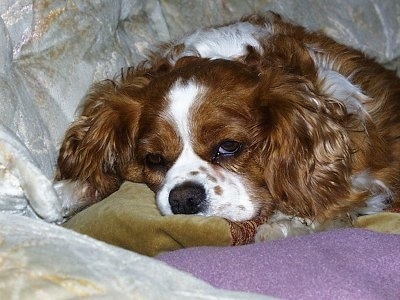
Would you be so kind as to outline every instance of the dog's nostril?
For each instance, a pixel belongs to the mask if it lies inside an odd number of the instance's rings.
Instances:
[[[174,214],[195,214],[201,211],[204,206],[206,198],[205,188],[199,184],[192,182],[186,182],[172,189],[169,195],[169,202],[171,206],[171,209]]]

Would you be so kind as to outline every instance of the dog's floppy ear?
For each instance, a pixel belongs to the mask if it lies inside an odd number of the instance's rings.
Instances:
[[[348,194],[350,187],[350,163],[352,151],[349,137],[345,128],[346,111],[340,104],[334,101],[324,101],[314,89],[311,82],[301,76],[284,72],[279,69],[272,69],[262,76],[255,105],[258,121],[255,127],[254,138],[257,147],[260,147],[262,164],[264,168],[264,177],[272,196],[277,202],[277,208],[289,214],[308,217],[323,217],[324,212],[339,207]]]
[[[61,180],[66,179],[79,182],[84,186],[95,192],[97,200],[101,199],[117,190],[122,180],[119,175],[120,167],[128,163],[133,159],[135,144],[135,138],[138,128],[141,106],[125,89],[118,87],[111,79],[94,85],[84,101],[81,115],[72,124],[66,133],[60,149],[56,179]]]

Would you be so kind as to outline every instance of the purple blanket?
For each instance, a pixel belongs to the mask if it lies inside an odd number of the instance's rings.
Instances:
[[[212,247],[190,248],[162,254],[158,258],[179,269],[190,273],[208,282],[217,287],[233,290],[254,292],[287,299],[400,299],[400,235],[376,233],[362,229],[342,229],[312,235],[271,242],[242,246],[218,248]]]

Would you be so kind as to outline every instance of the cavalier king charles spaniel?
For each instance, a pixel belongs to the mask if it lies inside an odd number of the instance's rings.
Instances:
[[[278,14],[270,13],[264,16],[252,15],[237,22],[222,26],[202,29],[162,46],[145,61],[137,66],[123,70],[118,79],[108,80],[95,84],[87,95],[80,115],[67,131],[60,150],[57,175],[58,188],[69,201],[66,206],[73,211],[105,198],[119,188],[123,181],[144,182],[156,193],[156,200],[162,215],[189,214],[221,217],[236,221],[250,220],[260,215],[269,216],[269,221],[260,227],[256,237],[258,241],[308,233],[339,226],[347,226],[354,215],[377,213],[400,200],[400,81],[395,74],[358,51],[338,43],[321,33],[312,32],[284,20]]]

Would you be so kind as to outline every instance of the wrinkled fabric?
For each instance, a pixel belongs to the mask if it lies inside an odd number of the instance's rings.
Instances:
[[[26,215],[36,215],[48,221],[60,220],[56,193],[50,188],[55,168],[58,147],[68,124],[73,120],[77,107],[92,82],[116,76],[122,67],[134,65],[143,59],[148,51],[160,42],[164,42],[200,27],[230,22],[250,13],[272,10],[314,30],[321,30],[342,42],[362,50],[393,68],[399,63],[400,51],[400,3],[395,0],[317,1],[307,0],[297,1],[281,0],[259,1],[192,1],[154,0],[144,1],[120,0],[116,1],[102,0],[37,1],[27,0],[4,0],[0,6],[0,117],[1,131],[11,132],[11,139],[19,143],[18,149],[24,149],[21,159],[30,163],[17,165],[8,164],[5,158],[11,154],[8,147],[0,147],[0,179],[8,184],[0,185],[1,210]],[[27,186],[31,174],[25,170],[32,164],[42,173],[44,179]],[[27,190],[47,190],[46,197],[34,198]],[[40,202],[46,202],[52,212],[43,213]],[[9,174],[13,174],[13,179],[8,178]],[[3,143],[10,142],[4,138]]]
[[[0,124],[0,178],[1,176],[0,187],[2,197],[0,197],[0,211],[6,211],[15,214],[25,215],[36,218],[38,215],[47,221],[52,222],[62,221],[62,209],[61,204],[58,200],[52,184],[49,180],[34,163],[34,160],[24,145],[8,130]],[[27,199],[30,200],[29,204]]]
[[[33,218],[38,218],[50,222],[60,222],[63,216],[60,203],[52,184],[59,145],[65,130],[73,119],[81,100],[92,82],[117,76],[121,68],[137,64],[155,45],[200,27],[230,22],[252,12],[262,12],[270,9],[314,30],[322,30],[339,41],[364,51],[389,67],[394,68],[400,65],[400,2],[396,0],[320,0],[275,0],[187,1],[165,0],[1,0],[0,8],[0,211],[8,214],[0,214],[0,295],[5,298],[21,299],[102,298],[169,299],[174,298],[185,299],[252,299],[249,294],[245,296],[217,290],[148,258],[107,245]]]
[[[52,224],[48,224],[42,221],[29,219],[25,217],[6,214],[0,214],[0,291],[1,299],[36,299],[40,300],[73,299],[200,299],[208,300],[226,299],[272,299],[268,297],[249,293],[240,293],[217,289],[187,274],[170,267],[159,261],[103,243]]]

